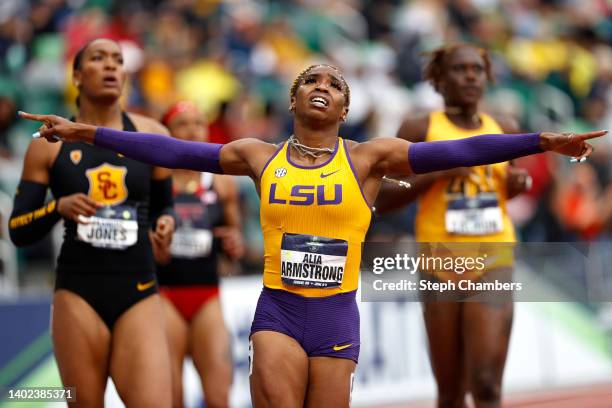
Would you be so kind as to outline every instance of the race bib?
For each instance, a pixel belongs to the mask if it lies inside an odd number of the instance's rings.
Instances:
[[[213,243],[213,236],[211,230],[180,227],[174,234],[171,245],[170,251],[173,257],[191,259],[205,257],[210,255]]]
[[[498,204],[497,196],[493,194],[482,194],[475,197],[463,197],[459,199],[449,200],[447,210],[445,216],[445,222],[446,230],[449,234],[466,235],[487,235],[501,232],[503,229],[503,221],[502,212]]]
[[[285,233],[282,238],[281,249],[281,278],[284,285],[319,288],[335,288],[341,285],[345,269],[348,247],[348,242],[343,240],[307,235]]]
[[[87,218],[88,224],[78,224],[77,229],[77,236],[79,240],[86,242],[95,247],[108,249],[123,250],[135,244],[138,239],[138,226],[136,208],[128,206],[107,206],[98,210],[95,216]]]

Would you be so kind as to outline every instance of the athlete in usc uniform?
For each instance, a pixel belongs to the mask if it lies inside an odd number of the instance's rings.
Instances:
[[[166,331],[169,343],[173,377],[173,407],[183,407],[182,373],[185,354],[191,356],[200,377],[206,406],[212,408],[229,406],[229,394],[232,381],[232,360],[229,334],[224,323],[219,296],[219,256],[222,250],[233,260],[240,258],[245,251],[240,228],[240,214],[237,185],[232,176],[216,175],[188,170],[173,170],[175,212],[178,222],[169,251],[156,255],[159,260],[157,272],[165,315]],[[195,105],[188,101],[181,101],[170,107],[161,122],[167,126],[172,136],[182,140],[203,142],[207,139],[203,115]]]
[[[152,134],[133,133],[75,123],[57,116],[20,113],[22,117],[43,122],[38,135],[52,142],[55,137],[68,141],[86,141],[150,163],[166,167],[251,176],[261,195],[261,217],[265,251],[264,285],[252,325],[251,393],[254,407],[349,406],[351,382],[359,350],[359,316],[355,297],[361,247],[370,219],[370,203],[374,201],[384,174],[410,175],[462,166],[470,166],[493,163],[547,150],[580,157],[590,154],[592,147],[584,140],[605,135],[605,131],[577,134],[538,133],[519,135],[485,135],[458,141],[413,144],[398,138],[375,139],[361,144],[342,140],[338,135],[340,125],[348,113],[350,92],[339,69],[328,65],[314,65],[301,72],[290,89],[291,109],[294,113],[294,135],[278,147],[256,139],[243,139],[223,145],[180,141]]]
[[[110,375],[123,402],[128,406],[169,407],[171,389],[170,366],[162,317],[162,307],[157,291],[151,243],[161,248],[169,245],[174,225],[170,171],[142,163],[88,143],[64,143],[50,144],[35,138],[28,148],[10,222],[10,236],[16,245],[27,245],[41,238],[63,217],[65,224],[64,240],[58,260],[51,329],[55,355],[63,385],[78,389],[74,406],[103,407],[107,379]],[[165,128],[149,118],[123,112],[119,100],[126,77],[120,47],[114,41],[99,39],[86,44],[76,56],[74,62],[73,80],[79,91],[77,122],[131,131],[140,130],[166,134]],[[44,204],[48,187],[55,199]],[[152,221],[156,226],[156,232],[149,234]]]
[[[415,224],[416,241],[423,243],[451,242],[494,243],[512,243],[516,241],[514,227],[507,213],[506,201],[527,188],[529,175],[524,171],[503,162],[482,166],[456,169],[409,178],[412,188],[408,190],[386,185],[376,204],[376,209],[384,212],[404,205],[418,198],[418,209]],[[429,340],[431,361],[438,387],[438,407],[463,407],[466,392],[471,392],[477,407],[498,407],[501,403],[501,385],[512,325],[513,303],[511,299],[502,301],[498,299],[494,302],[439,302],[423,301],[423,312]],[[444,98],[445,110],[406,119],[398,132],[398,137],[413,142],[445,140],[457,140],[484,133],[516,133],[519,129],[515,122],[507,118],[494,118],[479,110],[478,105],[482,97],[487,80],[492,80],[491,64],[486,50],[465,44],[458,44],[434,50],[424,75]],[[484,273],[500,277],[510,276],[513,265],[512,245],[478,246],[481,253],[488,252],[496,260],[486,266]],[[481,277],[477,270],[460,275],[431,270],[423,273],[441,281],[467,279],[475,282]],[[467,248],[452,247],[455,256],[461,250],[468,256],[476,256],[471,245]]]

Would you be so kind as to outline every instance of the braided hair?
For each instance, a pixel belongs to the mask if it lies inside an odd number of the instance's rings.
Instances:
[[[312,65],[301,71],[294,80],[290,89],[290,98],[295,98],[297,90],[302,83],[306,75],[315,68],[320,67],[328,67],[332,69],[337,72],[343,85],[343,91],[345,98],[347,108],[350,103],[350,89],[341,71],[338,67],[332,65],[326,64],[315,64],[317,65]]]

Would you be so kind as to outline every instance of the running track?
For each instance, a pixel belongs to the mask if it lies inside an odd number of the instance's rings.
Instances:
[[[514,393],[508,395],[504,400],[503,408],[612,408],[612,383],[597,385],[536,392]],[[401,404],[393,404],[381,406],[375,408],[434,408],[435,404],[433,401],[425,402]]]

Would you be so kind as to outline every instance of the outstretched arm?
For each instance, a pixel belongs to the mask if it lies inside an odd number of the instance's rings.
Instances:
[[[220,151],[223,145],[219,144],[205,143],[180,140],[157,134],[130,132],[101,127],[97,127],[94,132],[93,143],[94,145],[112,150],[139,161],[146,162],[157,166],[174,169],[178,168],[222,174],[223,170],[220,163]]]
[[[52,143],[60,140],[68,142],[83,141],[112,150],[139,161],[166,168],[178,168],[222,174],[246,175],[251,176],[258,175],[258,168],[263,165],[269,156],[274,150],[274,146],[255,139],[244,139],[223,145],[209,143],[184,141],[157,134],[122,131],[79,123],[75,123],[55,115],[38,115],[20,112],[20,116],[27,119],[43,122],[37,136],[45,138]]]
[[[363,144],[369,144],[374,168],[383,174],[419,174],[450,169],[457,167],[468,167],[498,163],[545,151],[552,151],[565,155],[580,158],[589,156],[593,150],[591,145],[585,140],[603,136],[608,131],[597,131],[580,134],[568,133],[555,133],[501,134],[481,135],[459,140],[411,143],[400,139],[376,139]]]

